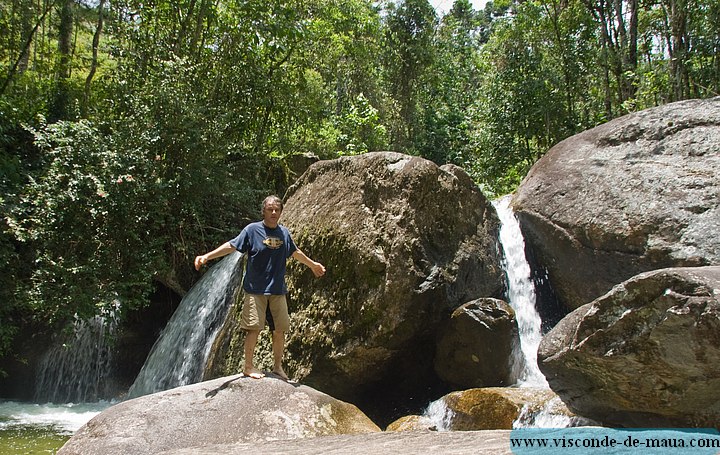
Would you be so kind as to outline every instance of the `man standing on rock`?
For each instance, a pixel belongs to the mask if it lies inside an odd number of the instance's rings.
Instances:
[[[262,220],[247,225],[237,237],[208,253],[196,257],[194,263],[196,271],[209,261],[229,254],[236,250],[247,254],[247,264],[243,281],[244,299],[240,327],[246,331],[244,347],[244,374],[255,379],[263,378],[264,374],[254,366],[254,353],[260,331],[264,328],[268,306],[271,313],[272,346],[274,362],[273,372],[285,380],[289,379],[281,366],[284,353],[285,333],[289,328],[289,316],[286,298],[287,289],[285,281],[286,261],[289,257],[293,257],[311,269],[316,278],[324,275],[326,269],[321,263],[313,261],[297,248],[288,229],[278,223],[283,209],[283,201],[276,196],[268,196],[262,203]]]

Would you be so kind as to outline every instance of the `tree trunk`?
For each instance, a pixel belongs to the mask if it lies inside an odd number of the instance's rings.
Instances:
[[[58,32],[58,41],[59,63],[57,71],[58,78],[67,79],[71,76],[71,63],[73,27],[74,17],[73,12],[73,0],[61,0],[60,21]]]
[[[689,94],[689,81],[687,69],[685,64],[688,50],[686,37],[687,27],[687,4],[686,0],[666,0],[669,15],[670,29],[670,41],[671,45],[669,50],[672,87],[672,97],[671,101],[676,101],[686,99]]]
[[[34,11],[33,10],[31,0],[25,0],[20,2],[21,34],[21,41],[26,44],[21,51],[17,72],[22,73],[28,68],[30,57],[29,49],[35,30],[33,26]]]
[[[35,35],[38,29],[45,19],[46,16],[55,4],[54,0],[45,10],[40,18],[39,18],[34,27],[28,35],[23,47],[18,58],[15,62],[12,68],[8,71],[8,75],[0,88],[0,96],[4,94],[10,82],[19,69],[26,54],[29,54],[29,50]]]
[[[612,66],[613,45],[611,33],[611,26],[608,19],[609,15],[605,11],[606,2],[602,1],[597,3],[591,0],[584,0],[584,3],[596,21],[598,25],[601,35],[600,49],[601,63],[603,70],[603,86],[605,114],[608,119],[613,118],[613,105],[610,78],[610,74]]]
[[[71,75],[72,45],[74,14],[74,0],[60,0],[60,21],[58,31],[58,51],[59,55],[56,73],[57,78],[54,99],[51,107],[49,111],[49,120],[52,122],[70,118],[70,95],[69,79]]]
[[[91,87],[92,82],[98,66],[98,49],[103,26],[103,21],[104,7],[106,0],[100,0],[98,7],[98,18],[96,30],[93,37],[92,48],[92,58],[90,70],[85,82],[83,101],[83,116],[86,116],[89,108]]]
[[[202,49],[204,44],[203,31],[206,25],[206,18],[209,26],[210,19],[209,14],[212,5],[210,0],[201,0],[200,8],[199,12],[196,16],[195,24],[190,45],[190,51],[195,54],[196,61],[200,61]]]
[[[637,90],[636,82],[637,78],[636,74],[638,63],[638,56],[637,52],[638,44],[638,0],[628,0],[628,15],[629,15],[626,46],[623,49],[623,64],[624,70],[623,81],[623,100],[629,100],[634,98]]]

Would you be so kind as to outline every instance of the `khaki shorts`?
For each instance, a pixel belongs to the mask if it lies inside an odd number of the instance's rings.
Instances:
[[[267,309],[269,309],[271,320],[269,320],[271,330],[287,332],[290,324],[287,303],[285,295],[258,295],[245,293],[240,324],[241,328],[247,330],[261,330],[265,327]]]

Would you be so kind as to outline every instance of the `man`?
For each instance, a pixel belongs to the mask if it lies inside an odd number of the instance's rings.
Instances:
[[[264,328],[268,306],[271,313],[272,346],[274,363],[273,372],[285,380],[289,379],[282,367],[285,339],[285,333],[289,328],[289,317],[286,296],[287,290],[285,282],[286,262],[287,258],[292,257],[309,267],[317,278],[325,274],[325,267],[320,263],[312,260],[296,247],[287,228],[278,223],[283,209],[283,201],[276,196],[268,196],[262,203],[262,221],[252,223],[245,227],[237,237],[208,253],[196,257],[194,262],[196,271],[209,261],[229,254],[236,250],[247,254],[247,265],[243,281],[244,299],[240,327],[247,332],[243,349],[245,358],[243,373],[251,378],[260,379],[265,375],[254,366],[254,353],[260,331]]]

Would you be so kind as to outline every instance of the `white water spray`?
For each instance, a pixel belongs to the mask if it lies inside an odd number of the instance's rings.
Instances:
[[[452,423],[455,416],[454,411],[448,407],[443,397],[430,403],[421,417],[423,423],[427,423],[427,426],[432,428],[437,431],[450,431],[452,427]]]
[[[541,319],[535,307],[536,303],[535,287],[531,277],[531,271],[525,255],[525,245],[518,221],[510,206],[511,194],[492,202],[501,221],[500,234],[500,240],[504,253],[504,267],[507,276],[508,294],[508,302],[515,311],[519,329],[520,345],[514,354],[512,369],[513,378],[519,386],[548,387],[546,379],[539,369],[537,361],[537,351],[542,337],[541,328]]]
[[[190,290],[183,299],[151,350],[146,361],[128,393],[129,398],[136,397],[200,381],[213,343],[232,303],[240,280],[239,266],[242,255],[238,252],[233,252],[211,268]]]
[[[59,434],[70,435],[74,433],[92,418],[113,404],[112,402],[105,402],[74,404],[48,404],[26,403],[11,401],[0,401],[0,432],[14,430],[18,432],[25,431],[29,428],[33,428],[36,432],[40,429],[51,429]],[[3,451],[4,446],[0,438],[0,453],[9,453]]]
[[[90,320],[81,320],[76,315],[73,325],[73,331],[70,337],[57,342],[45,354],[40,363],[37,376],[34,400],[39,403],[87,403],[109,398],[108,378],[112,359],[112,349],[111,342],[117,327],[117,317],[120,310],[120,303],[116,300],[112,306]]]
[[[563,428],[583,426],[600,426],[597,422],[569,413],[567,409],[559,397],[556,396],[545,403],[544,407],[533,409],[533,406],[529,404],[524,406],[520,413],[513,423],[513,428]]]

